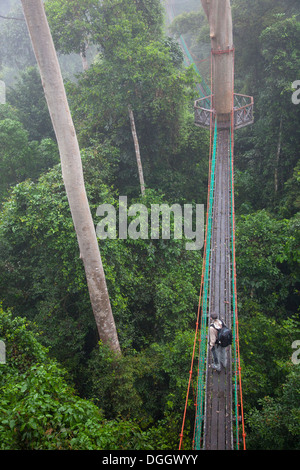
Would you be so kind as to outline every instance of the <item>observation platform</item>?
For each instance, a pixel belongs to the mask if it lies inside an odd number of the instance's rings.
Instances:
[[[253,97],[241,94],[234,93],[234,129],[237,129],[253,124],[254,120],[253,111]],[[195,101],[194,106],[194,121],[197,126],[204,128],[210,128],[211,123],[213,122],[216,114],[214,108],[214,96],[210,95],[199,99]]]

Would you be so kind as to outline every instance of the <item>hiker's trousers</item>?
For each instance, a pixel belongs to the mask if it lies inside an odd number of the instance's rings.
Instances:
[[[212,349],[213,362],[217,367],[220,371],[221,367],[222,364],[226,369],[227,363],[227,352],[225,347],[222,347],[218,345],[214,345]]]

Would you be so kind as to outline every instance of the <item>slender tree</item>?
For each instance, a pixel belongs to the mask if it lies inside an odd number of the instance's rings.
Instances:
[[[129,104],[128,109],[131,128],[134,144],[137,163],[139,178],[142,197],[143,196],[145,195],[145,188],[143,172],[142,164],[138,139],[136,129],[134,115],[132,108]]]
[[[27,25],[40,73],[49,110],[56,136],[60,153],[63,177],[80,251],[80,255],[84,265],[91,303],[100,339],[119,355],[121,351],[116,328],[113,316],[98,244],[93,221],[90,210],[85,188],[80,151],[75,130],[70,112],[60,69],[42,0],[21,0]]]
[[[93,8],[99,8],[100,2],[93,0],[74,0],[70,1],[60,0],[48,0],[45,4],[45,10],[55,46],[57,52],[64,54],[76,53],[80,55],[82,63],[83,71],[87,70],[89,66],[87,58],[87,51],[91,42],[91,18],[90,13]]]
[[[118,62],[116,66],[120,76],[125,68],[125,76],[120,79],[123,83],[122,88],[127,88],[125,96],[128,95],[128,87],[124,86],[131,74],[136,77],[136,73],[132,73],[133,66],[133,54],[136,58],[138,53],[136,46],[131,50],[130,41],[142,34],[147,38],[147,46],[152,35],[159,34],[161,21],[160,5],[157,0],[153,2],[150,10],[146,8],[143,1],[136,5],[130,1],[99,2],[95,0],[73,0],[73,2],[66,2],[62,0],[48,0],[45,6],[54,42],[58,50],[64,53],[76,52],[80,54],[84,71],[88,70],[86,54],[89,43],[97,45],[105,56],[111,60],[116,56]],[[135,123],[134,102],[129,102],[128,107],[128,114],[134,146],[140,184],[141,194],[145,195],[145,187],[140,147]],[[123,18],[127,21],[125,28],[115,30],[115,11],[118,7],[118,20],[121,24]],[[120,44],[124,55],[124,40],[126,45],[127,58],[120,57]],[[130,63],[131,70],[128,74],[127,63]],[[119,38],[124,34],[123,41]],[[131,82],[135,81],[131,77]]]

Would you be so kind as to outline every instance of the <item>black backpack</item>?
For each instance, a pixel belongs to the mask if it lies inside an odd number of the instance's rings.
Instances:
[[[227,327],[222,320],[222,328],[217,330],[218,331],[218,335],[216,343],[222,347],[226,347],[232,344],[232,330]]]

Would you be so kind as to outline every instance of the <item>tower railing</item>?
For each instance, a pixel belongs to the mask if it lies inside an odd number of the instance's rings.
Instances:
[[[236,129],[244,127],[253,123],[254,121],[253,107],[254,105],[253,97],[248,95],[238,94],[234,93],[234,128]],[[215,115],[215,112],[213,104],[213,94],[196,100],[194,104],[194,120],[196,125],[203,128],[209,128],[213,119]]]

